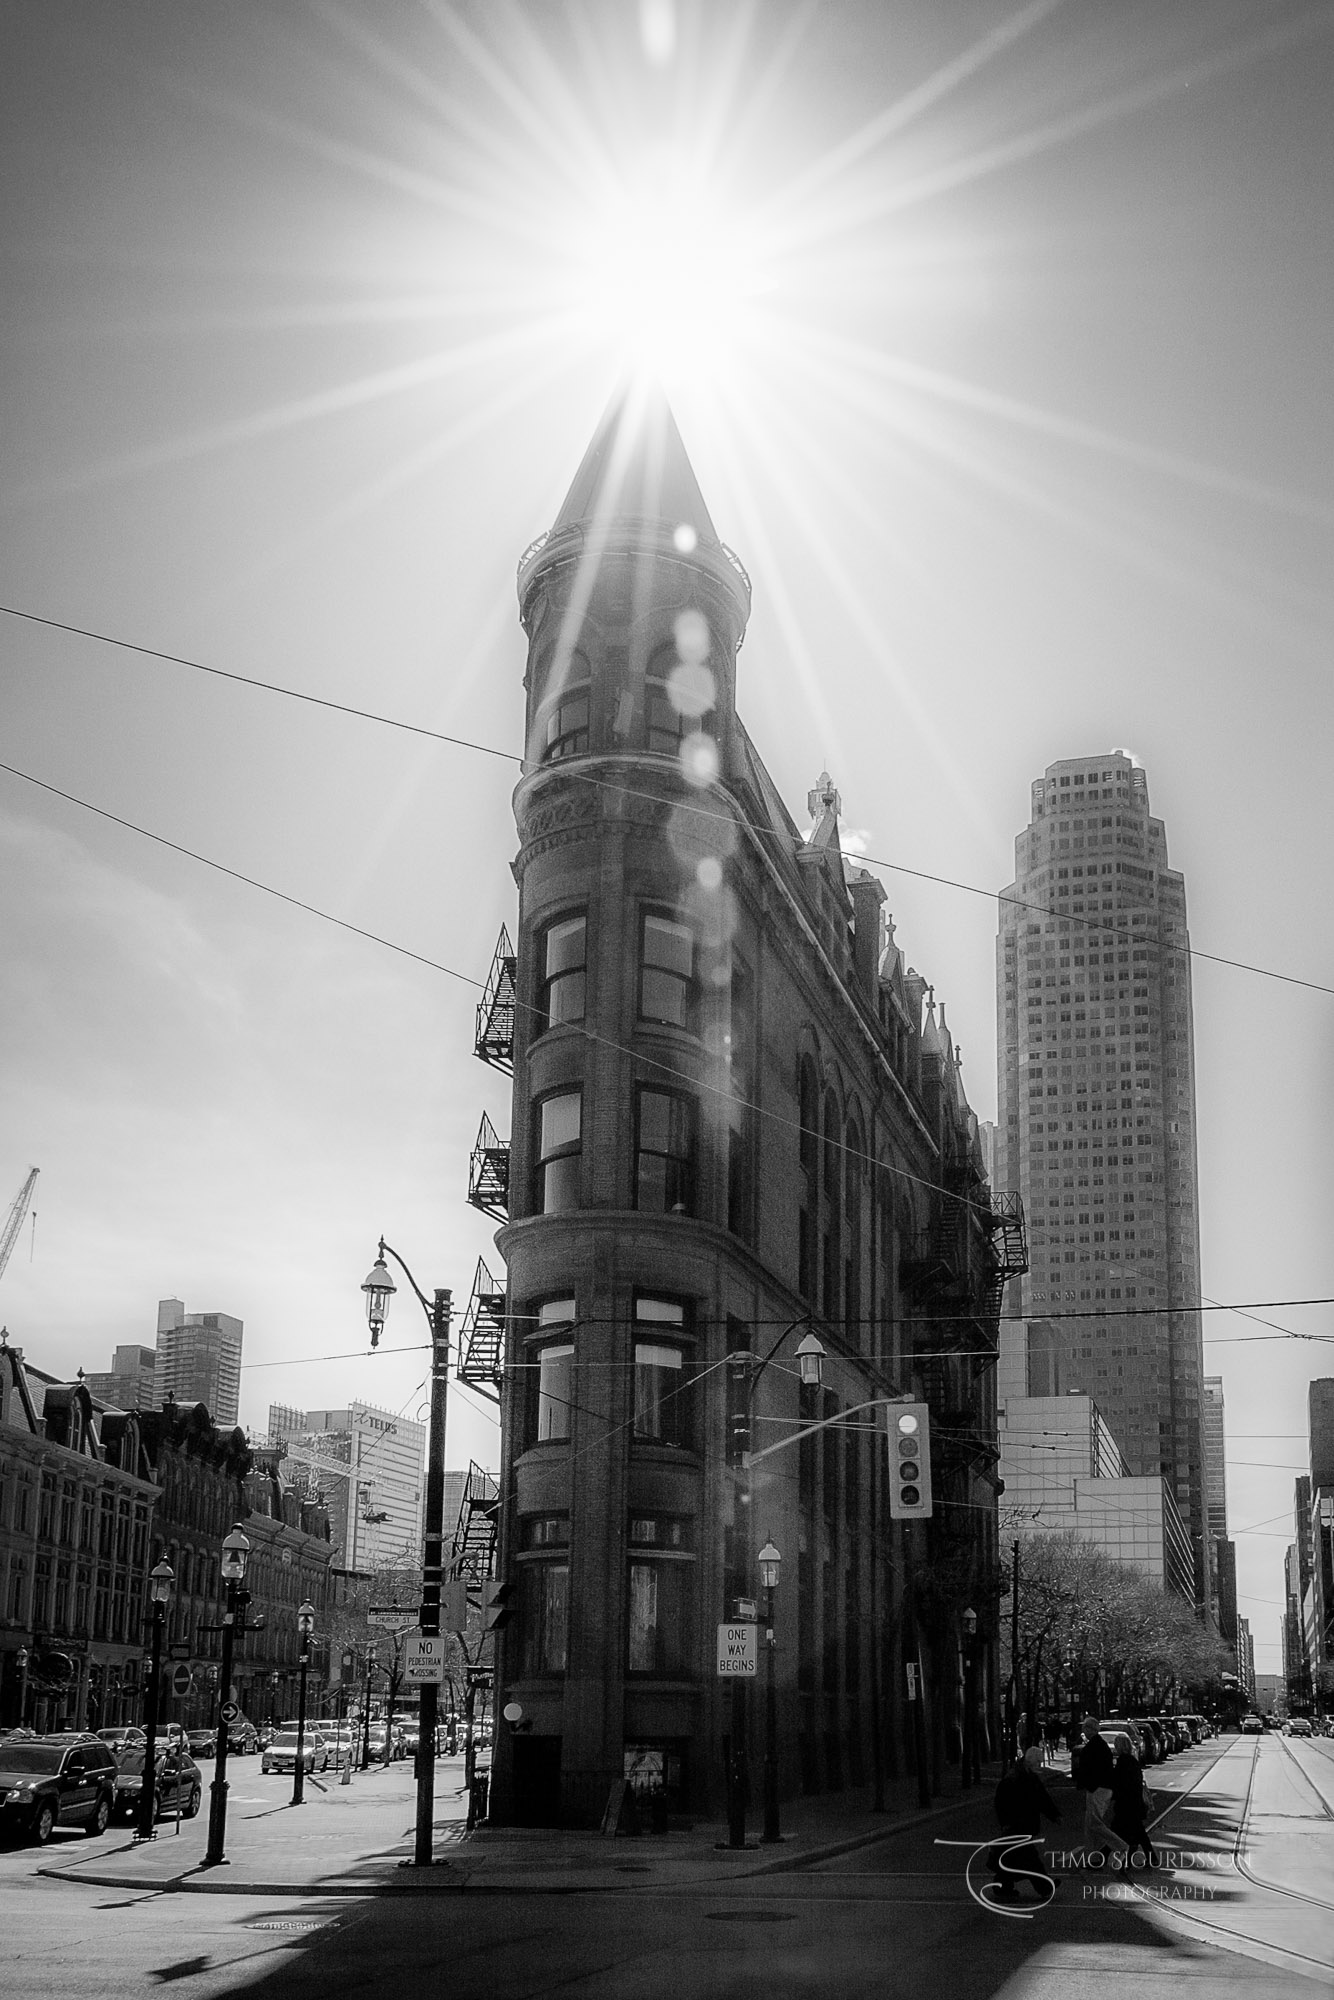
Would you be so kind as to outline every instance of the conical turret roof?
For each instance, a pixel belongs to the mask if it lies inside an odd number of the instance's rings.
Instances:
[[[610,399],[553,525],[552,534],[576,524],[623,518],[663,521],[675,529],[690,529],[699,541],[719,542],[668,401],[660,388],[628,381],[620,386]]]

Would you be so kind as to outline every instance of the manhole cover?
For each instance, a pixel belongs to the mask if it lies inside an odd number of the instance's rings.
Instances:
[[[796,1921],[798,1916],[796,1912],[750,1909],[741,1909],[705,1913],[710,1921],[776,1923]]]

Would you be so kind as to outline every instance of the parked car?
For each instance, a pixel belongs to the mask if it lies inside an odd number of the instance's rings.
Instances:
[[[234,1755],[257,1753],[261,1747],[260,1731],[246,1718],[240,1715],[228,1724],[228,1752]]]
[[[1265,1725],[1262,1717],[1257,1714],[1250,1713],[1242,1716],[1240,1723],[1240,1731],[1244,1734],[1260,1734],[1264,1732]]]
[[[98,1739],[109,1745],[115,1755],[128,1748],[143,1745],[146,1741],[146,1733],[140,1725],[122,1725],[101,1729],[96,1732]]]
[[[1144,1747],[1141,1762],[1149,1765],[1164,1762],[1167,1753],[1164,1734],[1156,1718],[1143,1717],[1135,1719]]]
[[[92,1734],[76,1731],[27,1740],[10,1739],[0,1745],[0,1829],[45,1845],[56,1825],[81,1825],[90,1836],[103,1833],[109,1822],[115,1801],[116,1759],[110,1747]]]
[[[187,1730],[186,1740],[188,1750],[192,1757],[215,1758],[217,1751],[217,1730],[213,1728]]]
[[[155,1754],[154,1818],[179,1813],[182,1818],[193,1818],[198,1814],[202,1798],[202,1777],[198,1766],[187,1752],[170,1747]],[[145,1746],[126,1750],[121,1756],[115,1782],[115,1813],[119,1818],[132,1819],[138,1814],[142,1797],[146,1756]]]
[[[296,1772],[298,1733],[295,1727],[284,1727],[277,1732],[270,1743],[261,1754],[261,1772],[265,1775],[275,1772]],[[323,1736],[307,1727],[304,1735],[301,1760],[306,1771],[311,1772],[325,1770],[330,1762],[328,1749]]]
[[[312,1724],[308,1723],[307,1729],[313,1729],[323,1737],[330,1762],[339,1765],[346,1763],[353,1757],[356,1746],[352,1729],[347,1722],[334,1719],[318,1719]]]
[[[1292,1736],[1301,1736],[1310,1737],[1313,1733],[1311,1722],[1307,1717],[1298,1716],[1290,1719],[1287,1726],[1288,1734]]]
[[[1146,1761],[1143,1738],[1137,1722],[1124,1716],[1112,1715],[1101,1720],[1101,1733],[1105,1742],[1110,1746],[1114,1746],[1116,1736],[1123,1732],[1129,1737],[1134,1754],[1142,1762]]]

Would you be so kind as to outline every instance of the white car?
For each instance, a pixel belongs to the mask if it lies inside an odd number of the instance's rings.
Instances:
[[[275,1772],[295,1772],[297,1759],[298,1731],[293,1727],[279,1730],[262,1753],[261,1772],[265,1775]],[[306,1772],[322,1771],[328,1767],[329,1755],[323,1736],[307,1726],[302,1744],[301,1761]]]

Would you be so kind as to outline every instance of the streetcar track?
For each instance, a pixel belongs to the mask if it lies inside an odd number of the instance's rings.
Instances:
[[[1334,1911],[1334,1902],[1273,1882],[1255,1873],[1243,1856],[1263,1737],[1253,1745],[1251,1766],[1231,1857],[1236,1872],[1254,1886],[1322,1911]],[[1330,1962],[1226,1925],[1211,1922],[1192,1907],[1189,1911],[1145,1897],[1168,1918],[1209,1932],[1226,1945],[1228,1940],[1254,1944],[1266,1952],[1319,1968],[1323,1974],[1331,1970]],[[1183,1805],[1226,1756],[1241,1745],[1229,1743],[1184,1791],[1150,1823],[1150,1830],[1158,1827],[1178,1806]],[[1334,1818],[1330,1804],[1290,1751],[1291,1760],[1318,1800],[1327,1817]]]

